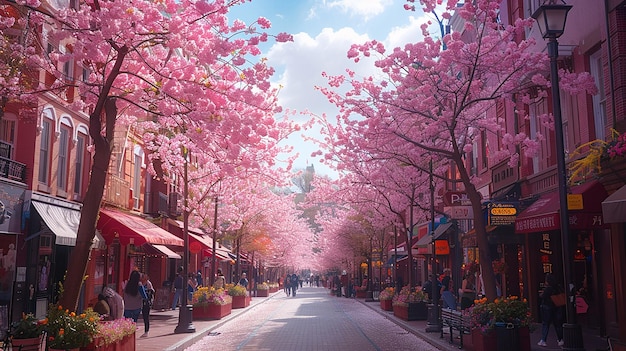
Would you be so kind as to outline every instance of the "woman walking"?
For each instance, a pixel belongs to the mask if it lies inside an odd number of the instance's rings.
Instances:
[[[144,287],[140,284],[140,273],[137,271],[132,271],[124,289],[124,317],[133,319],[136,323],[141,312],[143,307],[143,300],[147,298]]]
[[[141,337],[149,337],[150,322],[149,318],[151,309],[153,304],[154,296],[155,291],[151,282],[148,275],[142,272],[141,277],[141,283],[145,291],[147,298],[143,300],[142,313],[144,324],[144,334],[141,335]]]
[[[557,342],[558,346],[563,346],[563,327],[564,306],[556,306],[551,297],[562,292],[555,279],[551,273],[547,273],[545,277],[544,288],[540,297],[541,299],[542,336],[541,340],[538,343],[539,346],[547,346],[547,338],[551,323],[554,325],[557,338]]]

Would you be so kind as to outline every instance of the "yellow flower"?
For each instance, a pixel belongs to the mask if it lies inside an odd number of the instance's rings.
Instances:
[[[60,328],[58,332],[59,335],[64,335],[64,329],[62,328]]]

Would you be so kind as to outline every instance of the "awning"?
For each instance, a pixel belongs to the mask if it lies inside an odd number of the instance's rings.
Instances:
[[[608,197],[602,202],[602,211],[605,223],[621,223],[626,222],[626,184],[619,189]]]
[[[177,259],[181,259],[181,256],[167,247],[163,245],[153,244],[149,244],[145,246],[153,250],[159,254],[164,256],[168,258]]]
[[[439,225],[435,230],[432,236],[427,234],[416,242],[413,246],[413,248],[422,248],[427,247],[435,240],[436,240],[446,232],[453,224],[452,222],[448,223],[444,223]]]
[[[79,210],[69,208],[32,200],[31,202],[35,209],[46,225],[55,235],[55,245],[76,246],[77,233],[80,221],[81,214]],[[92,248],[102,248],[105,244],[101,235],[96,231]]]
[[[120,211],[109,209],[101,209],[97,225],[106,241],[110,243],[117,237],[122,244],[128,244],[141,245],[146,243],[151,244],[178,246],[184,246],[183,240],[170,233],[158,226],[142,218]]]
[[[559,212],[560,204],[558,191],[553,191],[542,195],[531,205],[526,209],[520,213],[515,222],[515,233],[531,233],[535,232],[560,230]],[[571,187],[571,194],[582,194],[583,200],[583,210],[568,210],[569,217],[570,229],[579,230],[599,229],[604,227],[604,222],[602,216],[601,202],[606,198],[607,194],[603,186],[598,181],[593,181],[577,186]]]
[[[385,265],[385,267],[392,267],[394,263],[394,256],[396,255],[391,255],[391,256],[388,260]],[[396,263],[405,258],[409,255],[406,254],[398,254],[396,260],[395,258]]]

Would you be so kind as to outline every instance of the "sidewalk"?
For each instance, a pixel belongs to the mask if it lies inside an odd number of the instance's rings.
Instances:
[[[195,343],[225,323],[248,313],[254,313],[256,306],[274,297],[283,294],[282,290],[267,297],[252,297],[250,307],[239,309],[233,309],[231,314],[219,320],[196,320],[192,321],[197,332],[193,333],[174,334],[174,331],[178,323],[179,310],[171,311],[152,311],[150,320],[151,324],[149,337],[145,338],[140,337],[143,333],[143,322],[140,317],[137,325],[136,342],[136,350],[154,350],[181,351]],[[444,338],[440,338],[440,333],[425,333],[427,321],[404,321],[394,316],[392,312],[383,311],[378,301],[374,302],[367,302],[363,299],[356,300],[379,314],[382,318],[386,318],[433,345],[441,350],[458,350],[460,340],[455,336],[459,335],[455,331],[454,345],[450,344],[448,330],[444,330]],[[556,344],[554,329],[549,330],[548,347],[537,346],[540,336],[540,324],[531,334],[531,351],[554,350],[562,350]],[[607,350],[607,345],[606,339],[595,335],[590,331],[584,330],[583,340],[587,351]],[[473,351],[471,335],[463,335],[464,350]]]
[[[366,302],[362,299],[357,299],[362,303],[378,313],[404,328],[408,331],[416,335],[442,350],[458,350],[460,343],[458,336],[458,332],[454,330],[454,347],[449,343],[450,337],[448,328],[444,328],[444,337],[441,339],[440,333],[426,333],[427,321],[405,321],[394,316],[392,312],[382,310],[378,301],[372,302]],[[537,345],[541,337],[541,324],[535,324],[535,330],[530,333],[531,341],[531,351],[559,350],[563,349],[557,345],[556,336],[553,326],[548,335],[548,347],[542,347]],[[583,340],[586,351],[592,351],[607,350],[607,340],[588,330],[583,330]],[[464,335],[463,340],[463,350],[473,351],[472,339],[471,335]]]

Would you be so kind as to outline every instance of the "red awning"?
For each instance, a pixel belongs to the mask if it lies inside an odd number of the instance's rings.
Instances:
[[[191,253],[197,253],[202,251],[204,257],[211,257],[213,249],[213,241],[211,237],[202,233],[200,229],[193,227],[188,227],[188,231]],[[180,221],[169,219],[168,223],[172,225],[168,228],[177,232],[182,238],[184,223]],[[222,260],[230,259],[228,252],[231,251],[217,242],[216,252],[217,250],[217,257]]]
[[[151,244],[179,246],[184,246],[183,240],[154,224],[140,217],[129,214],[121,211],[109,209],[101,209],[97,224],[97,227],[101,232],[107,243],[111,243],[117,237],[123,245],[131,243],[138,246],[146,243]]]
[[[548,193],[541,195],[538,200],[522,212],[517,218],[515,222],[515,233],[530,233],[544,231],[560,230],[559,209],[559,196],[557,191],[553,191]],[[597,181],[592,181],[579,186],[571,187],[571,194],[582,194],[583,200],[583,210],[568,210],[569,218],[570,228],[576,230],[587,229],[597,229],[604,228],[604,222],[602,216],[601,202],[607,197],[606,189]]]

